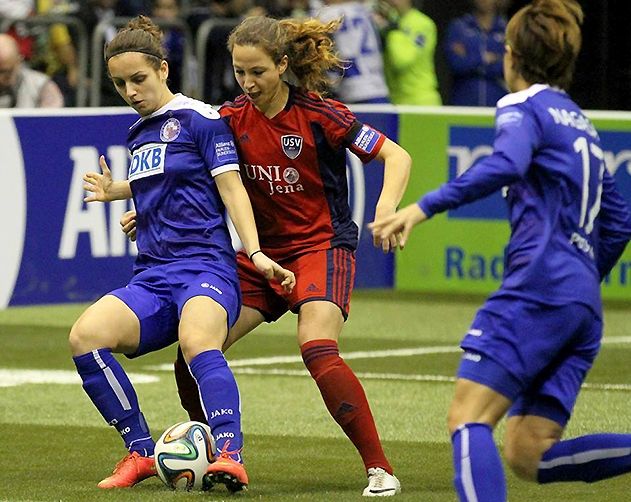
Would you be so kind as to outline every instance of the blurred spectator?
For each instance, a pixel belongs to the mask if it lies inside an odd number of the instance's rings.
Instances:
[[[0,0],[0,18],[22,19],[30,15],[34,7],[34,0]]]
[[[144,15],[149,15],[153,7],[153,3],[152,0],[118,0],[116,7],[116,13],[118,16],[129,17],[134,17],[141,14]]]
[[[215,19],[219,21],[211,30],[207,38],[205,67],[204,68],[202,95],[203,100],[214,105],[219,105],[234,98],[242,92],[234,77],[231,56],[226,45],[230,32],[242,19],[249,16],[265,15],[269,13],[262,5],[262,0],[204,0],[204,2],[193,4],[189,10],[190,14],[187,20],[195,33],[201,24],[210,19]]]
[[[92,36],[96,28],[100,23],[104,23],[105,27],[102,41],[103,44],[109,42],[113,38],[117,31],[116,27],[110,23],[118,13],[118,0],[79,0],[79,10],[78,15],[85,26],[90,38],[90,43],[92,43]],[[125,102],[118,94],[109,80],[104,64],[99,78],[100,82],[95,85],[99,85],[100,102],[100,106],[125,106]],[[87,74],[91,77],[92,70],[91,65],[94,64],[90,56],[88,65]],[[96,83],[90,82],[91,87]]]
[[[446,44],[447,61],[453,78],[451,98],[449,104],[461,106],[495,106],[497,101],[507,93],[503,77],[504,34],[506,21],[500,10],[498,0],[472,0],[473,11],[449,23]]]
[[[62,94],[57,85],[45,74],[28,68],[22,61],[17,43],[14,38],[6,34],[0,34],[0,108],[54,107],[63,107],[64,103]]]
[[[332,0],[327,0],[317,13],[317,17],[326,22],[342,17],[342,24],[334,36],[336,48],[343,60],[347,61],[348,66],[332,90],[336,98],[348,104],[357,103],[390,103],[389,94],[385,78],[383,56],[381,41],[370,10],[362,1]]]
[[[0,0],[0,20],[7,19],[19,20],[24,19],[33,14],[34,10],[34,0]],[[33,39],[24,24],[18,22],[11,25],[8,32],[18,43],[20,54],[26,59],[31,59],[33,52]]]
[[[169,88],[174,92],[184,92],[182,88],[185,56],[185,46],[186,42],[184,34],[181,30],[174,28],[161,27],[164,35],[163,44],[166,51],[169,67]],[[154,21],[175,21],[179,19],[180,13],[180,6],[178,0],[153,0],[153,3],[151,15]]]
[[[66,106],[76,106],[76,93],[79,77],[77,51],[70,30],[66,25],[60,23],[52,25],[48,28],[40,27],[35,27],[31,30],[36,36],[36,51],[32,58],[29,62],[32,68],[45,72],[53,79],[63,93]],[[37,0],[37,15],[74,15],[78,8],[77,4],[68,0]]]
[[[441,105],[442,101],[439,93],[434,61],[437,35],[434,21],[412,5],[412,0],[382,0],[378,5],[375,19],[381,30],[384,46],[384,58],[386,81],[389,89],[391,101],[395,104],[418,105]]]

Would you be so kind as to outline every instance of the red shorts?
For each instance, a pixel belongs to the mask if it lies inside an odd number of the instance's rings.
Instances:
[[[303,303],[320,300],[332,302],[339,307],[345,319],[348,317],[351,293],[353,288],[355,272],[355,253],[343,248],[336,248],[309,252],[277,262],[282,266],[294,272],[296,279],[296,284],[292,293],[286,294],[278,282],[266,280],[251,262],[243,251],[237,254],[238,273],[242,294],[242,304],[260,311],[268,322],[273,322],[289,310],[296,314]]]

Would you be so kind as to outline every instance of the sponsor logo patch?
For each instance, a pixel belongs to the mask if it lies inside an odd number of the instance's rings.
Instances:
[[[292,184],[296,183],[299,179],[299,174],[298,172],[295,168],[291,167],[287,167],[283,172],[283,178],[287,183]]]
[[[370,127],[365,125],[363,125],[361,129],[358,133],[353,143],[356,147],[368,154],[372,153],[373,150],[380,136],[379,133]]]
[[[204,282],[200,284],[202,288],[210,289],[216,292],[221,295],[224,293],[216,286],[207,282]]]
[[[175,118],[169,118],[162,126],[160,132],[160,137],[162,141],[167,142],[171,142],[178,138],[181,131],[181,124],[179,120]]]
[[[523,113],[518,111],[508,111],[498,115],[496,121],[496,125],[497,129],[501,129],[503,127],[508,125],[512,125],[517,127],[521,125],[523,118]]]
[[[287,157],[293,160],[297,158],[301,152],[302,147],[303,143],[303,137],[296,135],[282,135],[281,138],[281,144],[283,151]]]
[[[230,162],[238,162],[237,153],[233,137],[230,135],[220,135],[215,138],[215,149],[216,163],[217,165],[226,164]]]
[[[482,357],[480,354],[478,354],[470,352],[465,352],[462,357],[464,359],[477,363],[481,361]]]
[[[132,157],[128,173],[128,180],[132,181],[146,177],[164,173],[165,158],[167,145],[158,143],[150,143],[143,146],[132,153]]]

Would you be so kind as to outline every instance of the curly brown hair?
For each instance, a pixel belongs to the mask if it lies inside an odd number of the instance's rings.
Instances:
[[[146,57],[148,62],[154,69],[158,70],[162,61],[166,56],[165,51],[162,44],[163,34],[160,28],[148,17],[141,15],[132,19],[122,28],[117,33],[111,41],[104,47],[104,55],[106,63],[112,57],[119,54],[127,52],[138,52],[143,53]]]
[[[263,16],[253,16],[245,19],[231,32],[227,45],[231,53],[235,45],[258,47],[268,54],[275,64],[279,64],[283,56],[287,55],[289,68],[298,81],[300,86],[319,95],[325,94],[331,83],[329,72],[344,69],[344,63],[339,57],[333,46],[332,34],[339,28],[342,20],[335,20],[325,23],[315,19],[298,20],[292,19],[279,20]]]
[[[581,6],[574,0],[536,0],[519,10],[509,21],[506,31],[506,40],[514,55],[514,70],[518,73],[529,83],[544,83],[566,89],[571,83],[577,58],[580,51],[582,40],[580,27],[583,21],[583,12]]]

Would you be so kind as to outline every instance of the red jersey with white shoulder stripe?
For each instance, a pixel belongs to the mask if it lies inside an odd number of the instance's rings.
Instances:
[[[358,228],[352,220],[348,199],[348,187],[346,167],[346,148],[366,163],[373,159],[382,147],[385,137],[381,132],[358,121],[354,114],[343,104],[331,99],[323,99],[314,94],[290,86],[289,98],[285,108],[273,118],[269,118],[259,111],[244,94],[223,105],[220,112],[233,131],[241,163],[241,175],[253,206],[261,246],[268,255],[277,259],[308,251],[342,247],[353,250],[357,248]]]

